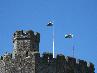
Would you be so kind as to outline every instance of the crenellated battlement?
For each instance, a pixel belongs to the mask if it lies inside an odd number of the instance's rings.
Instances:
[[[59,54],[55,57],[57,58],[53,58],[53,54],[51,53],[44,52],[41,57],[39,51],[40,34],[38,32],[34,32],[31,30],[26,31],[20,30],[22,31],[16,31],[13,36],[13,44],[14,50],[12,54],[11,53],[7,53],[3,55],[5,56],[1,56],[0,61],[0,73],[95,73],[94,70],[95,72],[94,64],[92,63],[87,62],[87,61],[74,58],[69,56],[64,56],[63,54]]]
[[[43,53],[42,59],[46,62],[44,63],[50,63],[55,62],[56,64],[56,66],[62,66],[60,68],[63,66],[61,65],[66,66],[72,66],[72,67],[77,69],[77,67],[81,69],[80,67],[88,69],[93,71],[94,69],[94,65],[91,63],[86,62],[88,61],[78,59],[68,56],[65,57],[64,55],[60,54],[58,54],[54,60],[53,55],[52,53],[45,53],[47,52]]]
[[[17,38],[17,40],[28,39],[30,40],[31,39],[38,43],[40,42],[40,34],[37,32],[33,32],[32,30],[26,31],[20,30],[22,31],[16,31],[13,36],[13,43]]]
[[[12,59],[12,53],[7,53],[5,54],[3,55],[5,56],[0,56],[0,59],[6,61],[8,61]]]
[[[53,54],[52,53],[48,53],[44,52],[42,57],[45,59],[49,59],[48,58],[52,60],[53,58]]]

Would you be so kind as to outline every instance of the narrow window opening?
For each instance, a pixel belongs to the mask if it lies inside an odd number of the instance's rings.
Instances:
[[[28,57],[28,50],[26,53],[26,57]]]

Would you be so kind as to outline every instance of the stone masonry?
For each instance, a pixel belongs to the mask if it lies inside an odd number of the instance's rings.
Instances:
[[[26,31],[20,30],[22,31],[16,31],[13,36],[13,41],[14,49],[13,53],[7,53],[3,56],[1,56],[0,63],[0,73],[96,73],[94,72],[95,68],[94,70],[94,65],[91,63],[87,63],[86,61],[82,60],[78,60],[72,57],[67,56],[66,58],[64,55],[60,54],[55,57],[57,58],[53,58],[53,57],[52,53],[43,53],[43,54],[41,57],[39,51],[40,35],[38,32],[34,32],[31,30]]]

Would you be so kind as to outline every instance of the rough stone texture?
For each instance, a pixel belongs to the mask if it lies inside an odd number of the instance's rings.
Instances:
[[[0,66],[0,73],[96,73],[94,72],[95,68],[94,70],[94,65],[91,63],[87,63],[86,61],[82,60],[76,60],[75,58],[69,57],[65,57],[65,56],[60,54],[59,56],[58,54],[56,58],[53,58],[52,53],[43,53],[42,57],[40,57],[39,49],[40,35],[39,33],[34,33],[34,32],[30,30],[28,31],[16,31],[14,34],[13,38],[14,50],[12,54],[8,53],[7,53],[2,57],[1,55]]]

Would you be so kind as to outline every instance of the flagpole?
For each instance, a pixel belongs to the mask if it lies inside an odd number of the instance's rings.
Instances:
[[[55,45],[54,40],[54,25],[53,27],[53,58],[55,58],[54,53],[54,49]]]
[[[67,34],[66,33],[65,38],[72,39],[73,38],[73,34]],[[73,43],[72,48],[72,57],[74,57],[74,52],[75,54],[74,50],[75,52],[75,45]]]
[[[73,56],[74,58],[74,53],[75,47],[73,44]]]
[[[54,40],[54,27],[53,23],[51,21],[46,25],[50,27],[51,26],[53,26],[52,29],[52,42],[53,54],[53,58],[55,58],[54,55],[54,47],[55,47],[54,43],[55,45]]]

